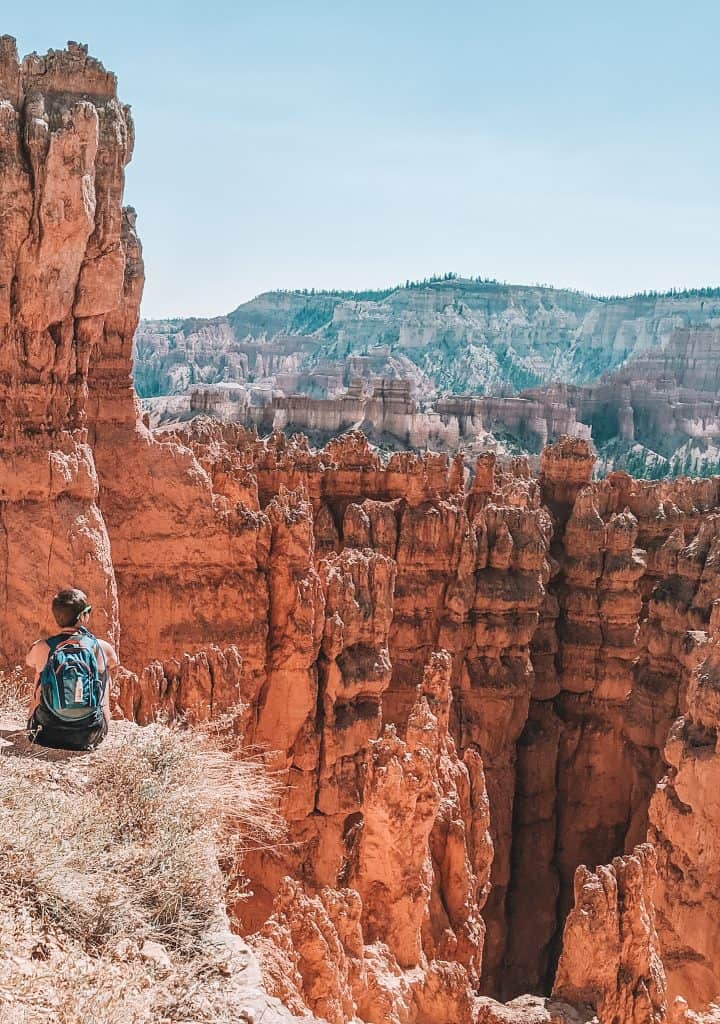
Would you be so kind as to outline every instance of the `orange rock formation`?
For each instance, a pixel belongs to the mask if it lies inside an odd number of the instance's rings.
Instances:
[[[566,922],[563,947],[553,993],[569,1003],[589,1004],[596,1010],[600,1024],[622,1021],[628,1024],[658,1024],[666,1019],[666,983],[654,921],[652,899],[655,882],[655,851],[651,845],[636,847],[632,855],[616,858],[611,866],[600,866],[595,874],[580,865],[575,876],[575,905]]]
[[[259,439],[240,427],[195,420],[183,435],[154,437],[138,417],[129,371],[144,272],[133,211],[121,209],[123,169],[133,149],[130,113],[117,100],[114,79],[79,46],[18,62],[12,40],[0,39],[0,141],[1,153],[0,315],[5,413],[0,434],[2,663],[16,664],[30,635],[43,631],[49,593],[69,581],[91,592],[100,630],[119,643],[123,663],[115,695],[118,712],[146,723],[160,711],[198,722],[232,710],[239,743],[255,744],[286,782],[283,809],[291,828],[288,846],[253,853],[246,864],[255,895],[237,911],[263,962],[267,986],[297,1014],[339,1022],[577,1021],[596,1012],[601,1022],[690,1020],[720,993],[720,916],[715,912],[720,811],[716,797],[720,479],[646,484],[619,473],[591,484],[592,459],[585,442],[567,439],[544,451],[538,481],[522,459],[502,468],[485,454],[468,482],[460,459],[396,453],[385,463],[360,434],[347,435],[314,452],[302,437]]]

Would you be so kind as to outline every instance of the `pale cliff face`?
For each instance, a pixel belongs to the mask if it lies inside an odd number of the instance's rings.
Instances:
[[[698,324],[720,324],[720,297],[684,297],[601,300],[549,288],[506,286],[458,279],[351,298],[336,294],[266,293],[217,320],[143,321],[138,334],[134,374],[142,397],[184,391],[190,378],[195,382],[254,381],[263,373],[282,372],[283,360],[270,370],[261,356],[266,352],[300,352],[299,370],[313,371],[329,363],[341,377],[352,359],[367,360],[373,375],[386,376],[391,365],[405,367],[402,375],[421,384],[425,394],[504,394],[555,381],[576,384],[589,383],[643,350],[664,351],[676,330]]]
[[[141,324],[136,337],[134,376],[141,396],[188,395],[180,414],[201,410],[269,432],[273,428],[305,431],[318,442],[361,424],[380,445],[453,451],[475,443],[492,444],[498,452],[538,454],[544,445],[566,433],[592,439],[599,453],[599,473],[625,468],[647,478],[714,472],[720,463],[719,347],[720,299],[713,294],[602,300],[557,290],[450,280],[354,297],[328,294],[268,293],[216,320],[148,321]],[[409,387],[416,397],[413,410],[356,400],[357,389],[369,396],[379,379]],[[155,422],[172,419],[177,410],[152,397],[148,404]],[[243,407],[224,400],[229,385],[246,389]],[[470,417],[462,407],[475,403]]]

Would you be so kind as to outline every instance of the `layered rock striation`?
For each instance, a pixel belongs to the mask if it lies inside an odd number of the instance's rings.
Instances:
[[[500,454],[535,454],[565,433],[592,440],[599,453],[598,476],[620,468],[649,479],[716,473],[720,467],[720,408],[718,404],[720,299],[716,290],[602,300],[552,289],[537,289],[450,278],[372,294],[350,296],[289,293],[262,295],[225,318],[144,323],[138,328],[134,377],[155,425],[203,414],[255,426],[264,435],[275,429],[303,430],[320,445],[341,431],[360,427],[381,446],[455,451],[460,446],[491,446]]]
[[[136,380],[141,397],[184,392],[193,384],[251,383],[274,376],[281,390],[330,395],[357,377],[400,376],[421,385],[424,394],[502,395],[560,380],[570,384],[588,384],[640,352],[663,352],[675,331],[703,325],[716,329],[720,320],[720,297],[715,290],[665,295],[642,295],[606,299],[550,287],[511,285],[448,275],[443,279],[415,282],[378,292],[338,293],[268,292],[215,319],[143,321],[137,336]]]

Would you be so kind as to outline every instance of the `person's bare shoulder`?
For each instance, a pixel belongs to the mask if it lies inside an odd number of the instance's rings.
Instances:
[[[39,672],[45,666],[49,652],[49,647],[44,639],[39,639],[33,643],[26,657],[26,665],[34,669]]]
[[[119,661],[115,650],[110,643],[104,640],[100,640],[98,641],[101,646],[107,660],[107,664],[108,668],[118,667]]]

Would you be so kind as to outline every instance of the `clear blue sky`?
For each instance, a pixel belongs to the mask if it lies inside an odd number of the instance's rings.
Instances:
[[[208,1],[122,0],[112,3],[36,0],[3,16],[0,30],[17,36],[22,53],[79,40],[119,76],[120,96],[133,107],[137,133],[136,154],[127,176],[126,201],[137,207],[147,266],[144,315],[218,315],[262,291],[277,287],[369,288],[449,270],[522,282],[547,282],[605,293],[656,287],[720,284],[720,59],[720,4],[715,0],[603,0],[516,0],[437,2]]]

